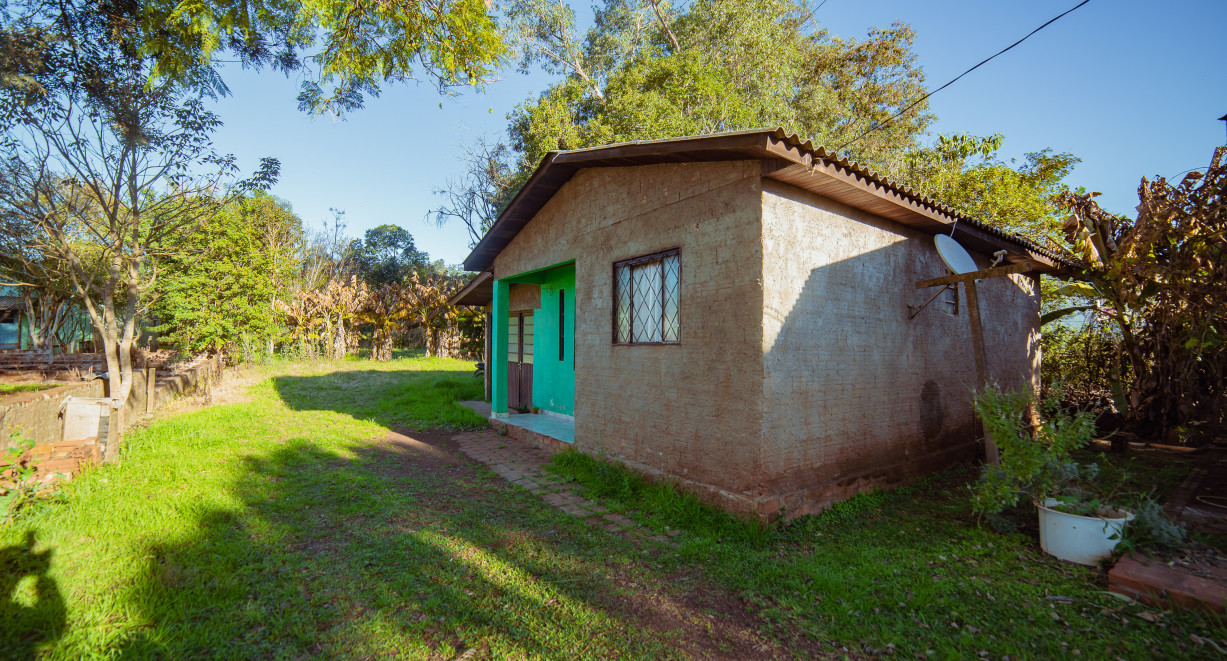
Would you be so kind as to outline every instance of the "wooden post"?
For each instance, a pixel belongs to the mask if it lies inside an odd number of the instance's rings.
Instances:
[[[115,463],[118,459],[118,453],[123,430],[121,418],[123,408],[122,404],[118,407],[114,407],[114,399],[105,405],[109,408],[108,427],[108,435],[107,442],[103,459],[104,463]]]
[[[152,413],[156,407],[156,367],[147,367],[146,372],[146,413]]]
[[[987,370],[976,284],[974,279],[969,279],[964,282],[971,328],[974,358],[977,375],[978,389],[982,392],[987,386]],[[998,448],[991,434],[985,429],[985,442],[986,460],[989,464],[996,465],[1000,463]]]
[[[976,285],[976,279],[1007,276],[1012,274],[1033,272],[1034,268],[1029,262],[1002,266],[966,273],[950,274],[942,277],[923,280],[916,282],[917,289],[939,286],[944,286],[961,282],[965,287],[970,323],[972,332],[973,352],[977,374],[978,387],[981,391],[988,387],[986,360],[984,350],[982,329]],[[991,434],[985,429],[985,440],[986,462],[998,466],[1000,462],[998,447]]]

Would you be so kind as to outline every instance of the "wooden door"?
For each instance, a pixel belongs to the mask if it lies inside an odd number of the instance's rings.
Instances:
[[[532,407],[533,322],[533,313],[530,311],[510,314],[508,325],[508,407],[513,408]]]

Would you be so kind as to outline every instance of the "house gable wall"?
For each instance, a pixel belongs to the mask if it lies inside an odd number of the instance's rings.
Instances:
[[[493,270],[498,279],[575,259],[575,436],[578,449],[617,458],[637,468],[669,474],[720,490],[744,492],[755,478],[762,424],[761,227],[761,167],[758,161],[669,164],[583,169],[564,185],[497,257]],[[681,249],[681,342],[675,346],[613,345],[612,338],[614,262],[676,247]]]
[[[760,464],[762,509],[785,507],[789,516],[804,514],[867,488],[889,485],[976,454],[976,429],[971,403],[976,376],[964,291],[960,287],[958,316],[947,314],[941,297],[909,321],[909,306],[921,306],[936,290],[916,290],[915,281],[944,275],[947,270],[934,249],[932,237],[777,181],[763,180],[763,399],[766,403]],[[981,281],[979,287],[989,379],[1006,387],[1039,386],[1039,291],[1035,279],[1018,275]],[[973,255],[983,267],[989,262],[983,255]]]

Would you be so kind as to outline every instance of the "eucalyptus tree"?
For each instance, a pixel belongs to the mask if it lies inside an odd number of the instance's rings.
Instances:
[[[563,77],[538,97],[519,105],[510,117],[510,142],[526,163],[535,165],[546,152],[628,140],[657,138],[777,125],[791,128],[830,147],[839,147],[902,109],[924,93],[922,73],[911,50],[914,32],[904,24],[870,30],[865,40],[835,38],[819,26],[808,6],[795,0],[700,0],[678,5],[642,0],[608,0],[597,8],[594,24],[582,39],[577,36],[573,16],[546,0],[517,0],[508,15],[534,28],[519,31],[522,67],[535,63]],[[855,157],[873,162],[912,146],[932,118],[923,102],[894,120],[889,127],[848,148]]]
[[[909,104],[924,95],[924,76],[912,53],[913,30],[902,23],[870,31],[864,40],[836,38],[820,27],[808,5],[797,0],[697,0],[673,5],[665,0],[605,0],[596,6],[592,27],[581,33],[571,7],[561,0],[513,0],[507,5],[508,33],[523,70],[540,67],[558,78],[539,95],[520,104],[508,116],[507,142],[478,142],[462,160],[463,174],[449,181],[442,204],[429,216],[439,223],[459,221],[468,227],[471,236],[481,236],[540,160],[551,150],[583,148],[603,144],[781,125],[874,166],[892,171],[903,164],[898,155],[915,146],[932,118],[924,102],[908,109]],[[884,128],[860,137],[867,130],[902,112]]]

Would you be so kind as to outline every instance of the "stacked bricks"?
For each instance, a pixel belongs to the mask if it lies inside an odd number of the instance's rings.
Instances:
[[[36,481],[44,484],[61,479],[70,479],[80,472],[82,468],[99,463],[102,458],[102,447],[95,438],[81,440],[65,441],[37,444],[31,449],[21,454],[16,460],[19,465],[32,465],[36,470]],[[10,463],[6,460],[0,459],[0,481],[7,481],[10,477]]]

